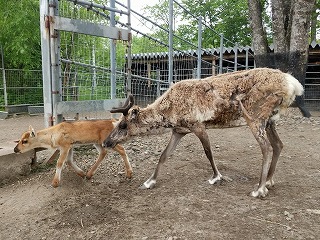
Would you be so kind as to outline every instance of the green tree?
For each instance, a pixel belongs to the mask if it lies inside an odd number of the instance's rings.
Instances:
[[[174,28],[174,34],[179,37],[186,39],[196,45],[197,45],[197,41],[198,21],[196,17],[202,17],[203,25],[203,40],[202,44],[204,48],[214,47],[218,47],[220,43],[220,34],[223,34],[226,40],[224,43],[225,46],[234,46],[236,42],[242,45],[251,45],[251,31],[248,18],[248,6],[246,2],[241,0],[182,0],[182,4],[187,11],[183,11],[180,7],[174,4],[174,19],[175,23]],[[168,0],[163,0],[157,4],[145,7],[146,16],[152,19],[157,19],[157,23],[167,29],[169,24],[168,15]],[[182,49],[191,48],[182,40],[176,37],[174,44]],[[167,39],[163,39],[164,34],[160,35],[159,29],[155,28],[154,35],[161,36],[163,40],[167,41]],[[270,22],[268,15],[264,12],[263,17],[266,22]]]
[[[39,17],[39,0],[30,0],[26,1],[14,0],[10,1],[0,0],[1,11],[0,12],[0,43],[3,48],[5,58],[4,60],[6,68],[41,69],[41,47],[40,40]]]

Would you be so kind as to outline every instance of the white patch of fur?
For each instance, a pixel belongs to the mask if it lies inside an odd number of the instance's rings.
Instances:
[[[115,127],[119,124],[120,120],[119,120],[115,122],[112,122],[114,128],[117,128]]]
[[[277,121],[280,119],[280,112],[278,112],[278,113],[272,116],[271,119],[272,120],[276,122]]]
[[[194,112],[195,119],[200,122],[204,122],[214,118],[215,114],[215,111],[211,110],[206,111],[204,112],[200,112],[199,109],[196,109]]]
[[[156,183],[156,180],[152,179],[148,179],[147,181],[143,183],[144,187],[148,189],[151,188],[153,188]]]
[[[208,180],[209,184],[213,185],[214,184],[218,181],[220,181],[222,179],[222,175],[219,173],[216,177],[212,177],[212,178]]]
[[[61,177],[62,168],[56,168],[56,175],[58,178],[58,179],[60,183]]]
[[[299,96],[303,95],[304,91],[303,87],[299,81],[291,75],[287,73],[285,73],[286,81],[287,79],[288,93],[288,99],[286,99],[288,105],[289,105],[294,101],[295,97],[295,96]]]

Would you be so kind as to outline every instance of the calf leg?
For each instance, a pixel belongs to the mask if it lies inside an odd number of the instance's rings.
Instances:
[[[70,149],[71,148],[66,148],[64,149],[60,149],[60,155],[58,160],[57,161],[56,166],[56,170],[55,175],[52,181],[52,186],[54,187],[58,187],[61,179],[61,174],[62,168],[67,157],[68,153]]]
[[[73,160],[73,149],[72,147],[69,151],[67,158],[67,164],[72,167],[77,174],[78,175],[82,177],[86,176],[85,175],[85,172],[77,166],[75,162]]]
[[[273,150],[272,160],[270,165],[268,174],[267,179],[266,185],[267,187],[271,187],[274,185],[273,176],[274,173],[276,168],[277,162],[279,158],[281,152],[283,148],[283,144],[278,135],[275,128],[275,122],[270,120],[269,121],[267,124],[266,130],[267,136],[269,140]]]
[[[116,151],[120,154],[124,162],[125,166],[125,170],[127,178],[131,178],[132,176],[132,171],[133,173],[131,165],[129,161],[129,159],[123,146],[118,144],[117,144],[114,149]]]
[[[175,149],[178,143],[180,142],[181,138],[185,136],[187,134],[183,133],[177,133],[177,132],[173,130],[172,133],[171,138],[166,148],[161,155],[159,161],[155,170],[148,180],[143,183],[140,187],[140,189],[150,189],[154,187],[156,183],[156,179],[158,175],[160,169],[163,164],[166,160],[171,154]]]
[[[105,157],[107,153],[107,152],[106,148],[103,148],[102,145],[98,144],[94,144],[95,148],[98,150],[99,154],[99,155],[93,166],[90,168],[86,175],[86,178],[89,179],[94,175],[98,167],[101,163],[102,161]]]

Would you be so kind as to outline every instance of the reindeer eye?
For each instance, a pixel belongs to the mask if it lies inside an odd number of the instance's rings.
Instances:
[[[127,123],[126,122],[122,122],[119,124],[119,128],[122,129],[126,129],[127,127]]]
[[[23,141],[22,139],[22,144],[27,144],[28,142],[28,140],[24,139]]]

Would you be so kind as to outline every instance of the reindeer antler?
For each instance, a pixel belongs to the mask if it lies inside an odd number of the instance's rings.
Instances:
[[[129,109],[133,106],[134,102],[134,100],[133,95],[130,94],[126,100],[123,106],[124,107],[114,108],[113,108],[109,111],[112,113],[123,113],[123,114],[125,117],[128,113]]]

